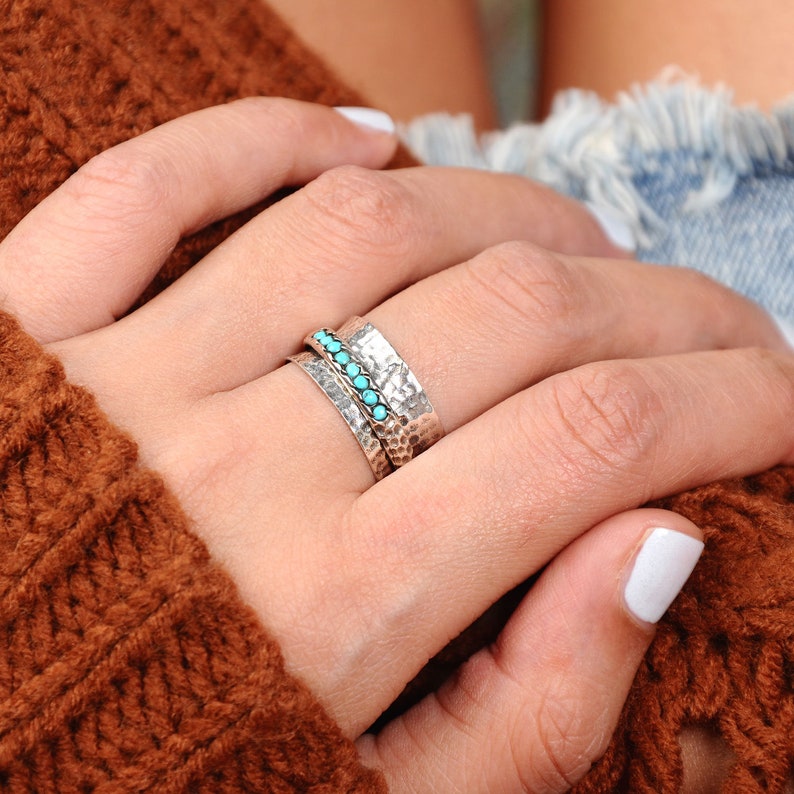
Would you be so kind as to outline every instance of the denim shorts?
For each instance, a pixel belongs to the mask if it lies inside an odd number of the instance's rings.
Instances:
[[[794,98],[766,114],[753,107],[736,107],[727,88],[706,89],[693,80],[674,77],[631,89],[610,105],[591,93],[572,89],[557,96],[549,117],[540,124],[523,123],[477,138],[470,117],[437,114],[420,118],[403,128],[403,137],[409,148],[428,164],[476,167],[519,174],[540,181],[625,222],[634,236],[639,260],[690,266],[706,273],[763,305],[776,318],[794,346]]]

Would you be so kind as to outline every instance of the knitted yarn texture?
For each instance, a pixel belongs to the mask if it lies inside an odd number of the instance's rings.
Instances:
[[[360,767],[354,751],[304,688],[285,674],[278,648],[239,599],[229,578],[211,564],[203,545],[188,532],[183,515],[156,475],[135,467],[135,445],[111,428],[89,394],[66,383],[58,362],[46,357],[7,315],[0,315],[0,627],[0,789],[13,792],[238,791],[382,791],[377,775]]]
[[[794,532],[794,467],[779,467],[756,476],[708,485],[657,503],[689,518],[704,530],[707,549],[683,592],[662,620],[655,639],[640,668],[609,750],[573,792],[577,794],[618,791],[665,794],[681,791],[683,769],[678,737],[683,727],[701,727],[723,746],[728,768],[724,780],[713,779],[713,789],[729,794],[790,791],[794,758]]]
[[[211,560],[158,476],[137,467],[135,444],[109,424],[88,393],[67,383],[58,362],[48,356],[6,315],[0,314],[0,790],[14,792],[286,792],[383,792],[382,776],[361,766],[353,746],[304,687],[285,672],[279,650],[239,598],[232,582]],[[261,3],[45,0],[1,0],[0,11],[0,238],[30,209],[95,153],[178,115],[248,94],[278,94],[336,104],[359,104]],[[149,291],[159,291],[238,226],[249,213],[218,224],[181,244]]]

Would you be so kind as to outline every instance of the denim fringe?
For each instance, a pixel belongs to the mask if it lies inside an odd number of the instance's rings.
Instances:
[[[404,142],[422,161],[435,165],[464,166],[519,174],[539,181],[617,215],[626,222],[640,245],[649,247],[655,235],[663,231],[663,223],[635,186],[635,177],[653,166],[651,155],[675,149],[689,151],[703,161],[702,183],[687,196],[681,211],[695,213],[714,207],[731,194],[739,178],[760,169],[790,163],[794,152],[794,101],[787,102],[767,114],[751,106],[735,107],[731,90],[723,86],[707,90],[693,79],[683,79],[677,70],[670,70],[657,81],[619,94],[614,103],[606,103],[590,91],[566,90],[556,97],[549,117],[540,124],[519,123],[503,131],[477,135],[470,117],[435,114],[417,119],[400,129]]]

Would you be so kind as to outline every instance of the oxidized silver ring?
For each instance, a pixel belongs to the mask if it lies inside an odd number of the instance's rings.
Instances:
[[[304,341],[308,351],[290,359],[299,364],[315,381],[339,410],[364,451],[376,478],[381,479],[392,470],[406,464],[441,438],[444,433],[440,420],[422,387],[405,362],[386,339],[368,322],[359,317],[352,317],[337,332],[324,328],[307,336]],[[388,466],[384,466],[382,454],[386,459]]]

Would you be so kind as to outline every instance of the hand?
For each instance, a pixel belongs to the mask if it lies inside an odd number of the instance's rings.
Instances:
[[[72,379],[91,388],[112,419],[138,439],[142,460],[162,472],[213,553],[281,644],[290,669],[305,679],[350,737],[359,737],[429,657],[507,590],[553,560],[493,647],[478,654],[446,688],[360,746],[365,760],[384,769],[395,791],[562,791],[583,772],[605,745],[652,630],[649,613],[623,594],[639,551],[654,526],[674,530],[673,538],[699,536],[693,525],[669,513],[623,512],[653,498],[723,476],[739,475],[793,458],[794,432],[790,425],[794,364],[766,316],[755,306],[697,274],[602,258],[617,255],[584,209],[520,178],[451,169],[372,173],[392,155],[393,138],[366,132],[326,109],[280,100],[248,100],[179,119],[99,156],[32,212],[0,246],[0,292],[28,330],[60,357]],[[283,364],[309,330],[338,325],[351,314],[366,314],[411,364],[442,417],[448,436],[376,486],[360,449],[331,404],[297,366]],[[120,320],[181,235],[262,198],[282,184],[301,183],[342,162],[359,165],[332,170],[258,216],[152,302]],[[676,587],[678,574],[657,566]]]

